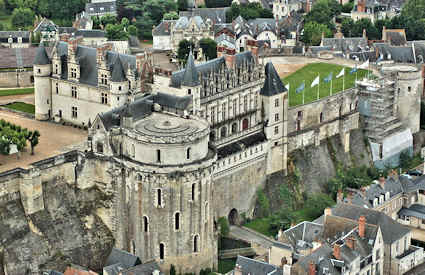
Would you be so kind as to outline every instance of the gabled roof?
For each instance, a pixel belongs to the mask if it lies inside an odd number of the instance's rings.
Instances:
[[[177,20],[163,20],[161,23],[152,30],[152,35],[155,36],[169,36],[171,33],[171,28],[173,24],[177,22]]]
[[[107,266],[113,265],[119,263],[121,263],[123,267],[128,268],[141,264],[141,262],[140,258],[123,250],[118,250],[120,249],[113,248],[107,260],[106,265]]]
[[[241,270],[243,275],[253,274],[258,275],[280,274],[282,274],[282,270],[278,267],[268,263],[256,260],[241,256],[238,256],[237,259],[236,264]]]
[[[160,270],[158,265],[157,262],[153,261],[149,262],[147,262],[125,270],[121,271],[121,274],[124,275],[136,275],[134,274],[141,275],[152,275],[155,270]],[[158,274],[163,275],[165,274],[161,272]]]
[[[186,110],[192,102],[192,96],[189,96],[191,95],[181,97],[168,94],[169,93],[164,93],[158,92],[157,94],[153,96],[154,103],[156,103],[162,106],[164,106],[176,109],[182,110]]]
[[[86,3],[85,10],[87,14],[106,13],[115,13],[116,11],[116,2],[114,1],[109,1],[111,2],[106,2],[90,3]]]
[[[204,21],[205,22],[211,21],[211,23],[217,24],[226,23],[226,11],[230,9],[230,7],[225,7],[227,8],[198,8],[192,9],[189,11],[180,11],[178,16],[183,17],[181,16],[187,17],[200,16]]]
[[[34,61],[34,65],[46,65],[51,63],[51,62],[48,56],[45,48],[43,47],[45,46],[40,46],[37,50],[37,52]]]
[[[193,87],[199,85],[199,76],[194,62],[194,58],[192,52],[190,52],[189,55],[184,73],[182,81],[182,85],[190,87]]]
[[[265,74],[266,78],[263,86],[260,92],[261,95],[268,96],[272,96],[285,92],[287,92],[287,90],[284,86],[281,80],[272,63],[273,62],[268,62],[266,65],[265,70]]]
[[[123,65],[120,58],[120,55],[118,55],[115,60],[112,70],[111,79],[112,82],[123,82],[127,80],[126,77],[126,75],[124,71]]]

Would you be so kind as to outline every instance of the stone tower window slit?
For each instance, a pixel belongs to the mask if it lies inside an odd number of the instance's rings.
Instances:
[[[176,232],[178,230],[180,230],[180,213],[178,212],[176,213],[175,214],[175,228]]]
[[[161,151],[159,150],[157,150],[157,162],[159,162],[160,164],[161,160]]]
[[[149,221],[147,216],[144,216],[143,219],[143,231],[145,232],[149,232]]]
[[[157,189],[157,202],[158,206],[162,206],[162,191],[161,189]]]
[[[165,245],[162,243],[160,243],[159,248],[159,252],[160,260],[164,260],[165,254]]]
[[[197,253],[198,252],[199,252],[198,244],[199,240],[199,236],[197,235],[194,236],[193,247],[193,252]]]
[[[190,159],[191,155],[190,157],[191,152],[191,148],[187,148],[186,155],[186,157],[189,161]]]
[[[191,195],[192,193],[191,198],[193,202],[195,199],[195,184],[192,184],[192,191]]]

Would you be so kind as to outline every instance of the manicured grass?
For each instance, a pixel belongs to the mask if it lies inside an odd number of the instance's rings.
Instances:
[[[270,218],[260,218],[252,220],[248,223],[244,224],[244,226],[254,230],[262,234],[273,238],[277,233],[277,232],[271,229],[270,222]]]
[[[33,94],[34,92],[34,88],[25,88],[21,89],[14,89],[0,90],[0,97],[3,96],[17,95],[28,94]]]
[[[224,274],[234,269],[236,263],[236,259],[222,259],[224,260],[219,259],[218,262],[218,272],[222,274]]]
[[[20,102],[15,102],[17,103],[11,103],[3,106],[10,109],[12,109],[32,114],[36,113],[35,112],[35,106],[31,104],[28,104]]]
[[[336,79],[336,76],[339,74],[343,67],[345,67],[345,89],[349,89],[355,85],[356,73],[350,74],[351,68],[340,65],[325,63],[313,63],[307,65],[299,70],[282,79],[285,85],[290,84],[289,101],[289,106],[294,106],[302,104],[303,92],[304,94],[304,103],[308,103],[317,100],[318,90],[317,86],[311,88],[311,84],[316,77],[320,74],[319,94],[319,98],[321,98],[329,96],[331,91],[331,83],[325,83],[323,79],[333,72],[332,89],[332,94],[334,94],[342,91],[343,87],[343,77]],[[357,74],[357,79],[359,80],[367,75],[367,70],[358,69]],[[305,91],[296,94],[296,89],[304,82],[305,80]]]

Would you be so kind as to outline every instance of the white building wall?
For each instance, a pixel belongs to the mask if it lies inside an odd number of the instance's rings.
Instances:
[[[153,48],[159,50],[172,50],[171,37],[172,36],[168,35],[166,36],[153,36]]]

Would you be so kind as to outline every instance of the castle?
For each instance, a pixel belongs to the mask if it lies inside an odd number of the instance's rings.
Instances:
[[[350,131],[359,127],[358,101],[360,86],[307,104],[289,107],[288,94],[272,63],[262,64],[255,41],[247,41],[248,51],[236,54],[235,50],[218,47],[218,58],[197,65],[191,53],[184,69],[173,73],[170,78],[153,77],[149,56],[136,56],[118,55],[104,47],[95,49],[82,46],[72,41],[57,43],[50,58],[44,48],[40,47],[34,63],[36,107],[36,119],[52,119],[89,127],[87,145],[84,150],[74,151],[33,164],[29,169],[18,169],[0,174],[2,197],[6,200],[20,199],[28,215],[44,209],[43,185],[53,179],[65,181],[84,193],[96,188],[112,198],[109,205],[99,205],[96,214],[113,234],[116,247],[136,254],[144,261],[156,259],[163,270],[168,270],[173,263],[179,272],[196,272],[207,267],[217,267],[217,222],[220,217],[227,217],[230,223],[237,223],[241,212],[250,218],[253,214],[256,190],[266,181],[268,175],[281,171],[286,172],[288,153],[309,146],[317,146],[326,138],[339,134],[345,152],[350,151]],[[397,102],[410,97],[416,100],[419,92],[411,92],[398,95]]]

